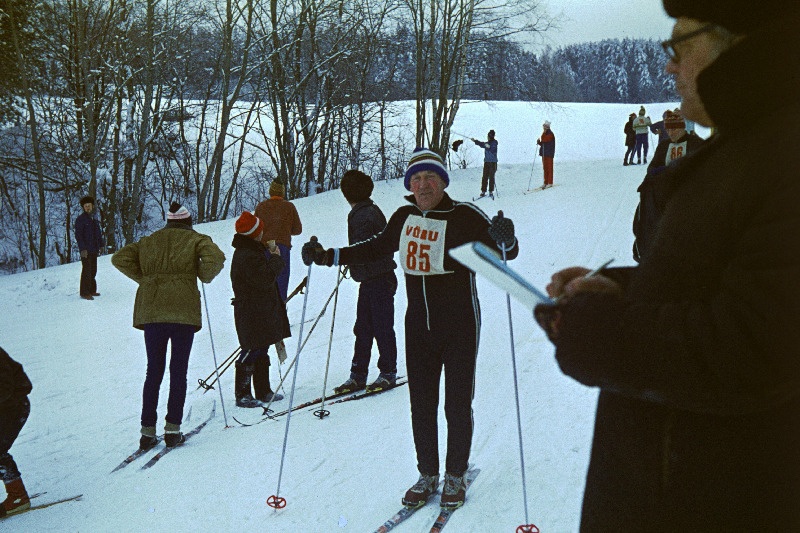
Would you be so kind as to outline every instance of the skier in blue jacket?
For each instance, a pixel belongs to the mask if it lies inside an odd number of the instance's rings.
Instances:
[[[487,189],[487,183],[490,196],[492,196],[495,188],[495,175],[497,170],[498,158],[498,142],[495,138],[495,131],[491,129],[488,133],[488,139],[485,143],[476,139],[471,139],[475,144],[484,149],[484,164],[481,185],[481,197],[485,196]]]

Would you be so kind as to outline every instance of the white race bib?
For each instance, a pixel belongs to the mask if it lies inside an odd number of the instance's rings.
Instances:
[[[416,215],[409,215],[406,220],[401,233],[399,251],[403,269],[407,274],[418,275],[445,274],[451,272],[444,270],[443,265],[445,254],[445,234],[447,221],[431,219]]]
[[[665,164],[668,165],[672,161],[676,159],[680,158],[684,156],[686,152],[687,142],[686,141],[679,143],[671,143],[668,148],[666,156]]]

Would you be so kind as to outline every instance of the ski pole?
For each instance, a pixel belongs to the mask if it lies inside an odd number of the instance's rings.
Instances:
[[[515,347],[510,294],[506,293],[510,338],[516,408],[520,457],[525,519],[526,524],[518,526],[517,531],[521,533],[527,532],[538,531],[535,525],[529,523],[528,515],[527,490],[524,456],[523,439],[522,435],[520,409],[517,368],[515,353]],[[499,243],[502,253],[503,263],[507,265],[506,248],[505,243]],[[498,217],[503,217],[502,211],[498,211]]]
[[[218,369],[217,360],[214,344],[209,311],[205,287],[205,283],[200,282],[202,289],[208,327],[213,358],[215,367]],[[224,418],[225,428],[229,427],[222,393],[222,388],[220,385],[219,389],[220,401],[222,406]],[[217,374],[216,378],[216,382],[219,382],[219,371],[216,370]]]
[[[337,284],[335,290],[335,294],[332,317],[327,357],[324,378],[323,382],[322,401],[320,408],[312,413],[319,418],[322,419],[330,414],[325,408],[328,372],[331,353],[333,335],[334,331],[336,311],[337,308],[339,284],[344,275],[340,268],[340,276],[337,280]]]
[[[534,157],[531,169],[530,177],[529,178],[529,182],[527,190],[530,191],[531,189],[531,184],[534,173],[535,166],[535,162],[537,158],[537,154],[535,154]]]
[[[288,411],[285,429],[276,493],[268,497],[266,501],[267,505],[277,510],[286,506],[286,499],[280,496],[280,488],[285,458],[290,423],[297,375],[299,356],[302,348],[301,343],[307,305],[308,295],[310,291],[312,267],[312,262],[308,267],[306,291],[304,295],[303,308],[301,316],[300,333],[299,331],[297,349],[295,359],[295,366],[292,386],[289,397]],[[310,242],[317,243],[317,238],[313,235]]]
[[[241,347],[237,347],[232,354],[225,359],[222,364],[213,371],[204,379],[198,379],[198,386],[196,390],[203,388],[207,391],[214,388],[213,386],[216,382],[215,376],[217,375],[217,371],[219,371],[218,375],[222,375],[241,350]]]
[[[322,309],[309,330],[309,331],[302,343],[300,347],[300,353],[303,350],[315,328],[326,311],[328,305],[333,298],[336,290],[338,290],[339,284],[346,274],[348,267],[345,267],[342,277],[338,282],[334,290],[328,298]],[[275,389],[276,392],[280,390],[284,382],[296,359],[296,356],[287,368],[287,374],[282,377]],[[267,405],[263,407],[264,411],[263,414],[268,416],[270,409],[269,409],[273,400],[271,400]],[[300,335],[302,335],[302,328],[300,331]]]

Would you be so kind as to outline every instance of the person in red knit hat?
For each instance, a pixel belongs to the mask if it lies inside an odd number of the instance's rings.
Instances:
[[[267,348],[291,336],[285,303],[279,292],[276,280],[285,267],[280,249],[271,241],[269,251],[262,243],[264,224],[262,220],[249,212],[243,212],[235,223],[236,233],[231,244],[234,248],[230,274],[234,296],[233,302],[235,326],[241,350],[235,365],[235,390],[236,406],[245,408],[258,407],[270,402],[280,400],[283,396],[272,391],[269,381],[270,360]],[[251,393],[251,382],[255,394]]]

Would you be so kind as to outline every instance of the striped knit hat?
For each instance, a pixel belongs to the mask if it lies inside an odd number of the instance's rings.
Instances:
[[[449,177],[442,157],[438,154],[426,148],[417,147],[412,154],[408,167],[405,174],[404,184],[406,189],[410,191],[410,182],[411,176],[418,172],[428,170],[437,173],[445,183],[446,188],[449,184]]]
[[[254,239],[258,239],[264,227],[262,220],[249,212],[245,211],[240,215],[235,224],[235,228],[237,233]]]
[[[178,222],[187,224],[191,225],[191,215],[187,209],[180,204],[176,202],[172,202],[170,206],[169,210],[167,214],[167,218],[168,222]]]

